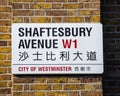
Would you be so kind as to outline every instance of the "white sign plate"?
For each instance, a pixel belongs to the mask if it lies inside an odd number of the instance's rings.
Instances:
[[[103,73],[103,42],[102,25],[99,23],[39,23],[14,23],[12,26],[12,73],[15,74],[99,74]]]

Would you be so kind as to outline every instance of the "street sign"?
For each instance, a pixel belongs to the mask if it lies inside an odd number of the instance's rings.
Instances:
[[[99,74],[103,73],[103,38],[102,25],[99,23],[39,23],[14,23],[12,26],[12,73],[15,74]]]

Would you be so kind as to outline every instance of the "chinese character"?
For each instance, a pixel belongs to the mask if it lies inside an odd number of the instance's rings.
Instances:
[[[91,71],[91,67],[86,67],[87,72],[88,71]]]
[[[95,52],[90,51],[89,53],[87,50],[87,58],[88,56],[87,61],[89,60],[92,61],[98,60],[96,58],[96,52],[94,51]]]
[[[46,52],[46,60],[49,61],[47,60],[55,61],[56,59],[54,56],[56,55],[52,53],[54,52],[49,52],[51,53]]]
[[[75,71],[79,71],[79,67],[75,67]]]
[[[84,53],[80,53],[78,50],[77,53],[72,53],[77,56],[73,59],[74,62],[77,58],[80,59],[82,62],[83,59],[79,56],[83,54]]]
[[[81,69],[80,67],[81,71],[85,71],[85,67],[81,67]]]
[[[24,51],[25,52],[19,52],[19,57],[20,55],[19,61],[23,61],[27,59],[29,57],[28,53]]]
[[[69,51],[67,52],[64,51],[60,52],[60,60],[61,58],[63,62],[64,58],[67,62],[69,59]]]
[[[35,55],[36,57],[37,58],[32,60],[36,61],[40,61],[43,60],[39,57],[42,55],[44,54],[42,54],[37,51],[37,52],[32,55]]]

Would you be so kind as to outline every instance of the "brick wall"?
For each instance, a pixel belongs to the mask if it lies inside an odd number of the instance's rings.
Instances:
[[[104,24],[104,46],[105,62],[105,71],[103,79],[104,91],[104,96],[120,96],[120,79],[119,81],[120,77],[120,0],[103,0],[101,1],[102,3],[102,21],[101,19],[103,26]]]
[[[102,77],[100,76],[94,76],[84,75],[86,76],[80,75],[65,75],[67,76],[62,75],[56,76],[58,75],[38,75],[30,76],[32,75],[16,76],[12,75],[11,70],[11,22],[14,23],[57,23],[72,22],[70,23],[77,22],[100,22],[100,0],[0,0],[0,96],[74,96],[102,96]]]
[[[8,4],[10,3],[6,1],[8,0],[0,0],[0,93],[1,95],[0,96],[5,96],[1,94],[10,94],[12,93],[12,81],[11,66],[11,24],[12,20],[11,22],[12,18],[12,7]]]

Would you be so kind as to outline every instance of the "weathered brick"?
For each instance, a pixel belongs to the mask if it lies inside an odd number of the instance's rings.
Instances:
[[[31,5],[31,9],[50,9],[51,8],[51,4],[49,3],[35,3]]]
[[[87,91],[91,91],[93,86],[92,84],[86,84],[85,87],[86,92]]]
[[[68,0],[68,2],[77,2],[79,0]]]
[[[79,83],[79,79],[77,78],[69,78],[68,81],[68,83]]]
[[[25,91],[30,90],[30,89],[29,85],[24,85],[24,89]]]
[[[92,16],[91,18],[91,22],[100,22],[100,16]]]
[[[67,83],[67,78],[62,77],[64,78],[61,77],[59,78],[55,77],[57,78],[54,77],[52,78],[48,78],[47,81],[49,83]]]
[[[7,41],[0,41],[0,46],[7,46]]]
[[[34,82],[34,78],[30,77],[32,78],[27,77],[29,78],[26,77],[24,78],[17,77],[19,78],[14,78],[14,83],[33,83]]]
[[[13,4],[13,0],[7,0],[8,4],[8,5],[12,5]]]
[[[0,88],[8,87],[7,86],[7,82],[0,82]]]
[[[46,96],[46,93],[44,92],[36,92],[36,96]]]
[[[0,20],[0,26],[11,26],[11,20]]]
[[[97,83],[102,81],[102,80],[101,76],[100,78],[79,78],[80,82],[83,83]]]
[[[100,0],[91,0],[91,2],[100,2]]]
[[[24,17],[24,23],[29,23],[30,22],[30,18],[28,17]]]
[[[51,22],[51,18],[49,17],[32,17],[30,19],[32,24],[33,23],[50,23]]]
[[[91,15],[100,15],[100,11],[98,10],[80,10],[80,15],[86,16],[86,15],[90,16]]]
[[[8,30],[8,28],[9,27],[3,26],[1,27],[0,28],[0,33],[4,33],[5,31],[5,34]]]
[[[11,34],[0,34],[0,41],[2,39],[6,40],[11,39]]]
[[[44,0],[34,0],[34,2],[44,2]]]
[[[0,54],[0,60],[6,60],[7,54]]]
[[[68,85],[64,85],[64,90],[84,90],[85,89],[85,85],[83,84],[66,84]]]
[[[7,5],[7,0],[0,0],[0,5]]]
[[[34,15],[34,11],[32,10],[14,10],[13,12],[13,16],[33,16]]]
[[[79,16],[79,10],[68,10],[68,15],[71,16]]]
[[[100,17],[100,11],[98,10],[92,10],[92,14],[95,15],[99,15]]]
[[[33,0],[14,0],[14,2],[33,2]]]
[[[62,90],[62,85],[60,84],[53,84],[53,90]]]
[[[80,22],[84,22],[84,18],[82,17],[64,17],[63,20],[63,22],[69,22],[74,23],[72,22],[76,23]]]
[[[76,9],[83,8],[83,3],[66,3],[68,4],[63,4],[63,8],[66,9]]]
[[[13,9],[22,9],[23,7],[23,3],[13,3],[13,7],[12,5]]]
[[[62,22],[62,18],[60,17],[53,17],[52,20],[53,23],[61,23]]]
[[[80,94],[83,96],[103,96],[101,91],[97,91],[99,92],[95,91],[97,92],[93,91],[94,92],[90,91],[84,91]]]
[[[0,89],[0,94],[11,94],[11,88],[3,88],[5,89]]]
[[[9,87],[13,87],[13,86],[12,83],[13,85],[12,81],[9,81],[7,86]]]
[[[11,12],[12,8],[10,7],[4,6],[0,6],[0,12]]]
[[[12,18],[11,14],[5,13],[0,13],[0,20],[5,19],[11,19]]]
[[[52,4],[52,9],[62,9],[63,5],[58,3],[54,3],[56,4]]]
[[[7,41],[7,46],[11,46],[11,41]]]
[[[51,89],[51,85],[47,84],[34,84],[32,85],[31,86],[31,90],[50,90]]]
[[[0,74],[7,73],[7,68],[1,67],[0,68]]]
[[[24,5],[23,3],[23,8],[26,9],[30,9],[30,4],[29,3],[25,3]]]
[[[9,27],[8,25],[8,33],[11,34],[11,30],[12,30],[10,25]]]
[[[0,67],[7,67],[11,66],[11,61],[0,61]]]
[[[36,78],[35,82],[38,83],[46,83],[46,79],[48,78],[40,77],[38,78]]]
[[[91,22],[91,18],[92,17],[89,16],[85,17],[85,22]]]
[[[80,14],[79,15],[79,10],[68,10],[68,16],[79,16]]]
[[[80,10],[80,15],[85,15],[83,16],[88,15],[92,15],[92,10]]]
[[[92,0],[81,0],[84,2],[90,2]]]
[[[35,16],[44,16],[45,14],[45,10],[35,10],[34,12]]]
[[[67,2],[67,0],[46,0],[46,2]]]
[[[0,75],[0,81],[2,81],[11,80],[11,75]]]
[[[0,47],[0,53],[10,53],[11,51],[11,47]]]
[[[80,96],[79,91],[71,91],[70,93],[69,91],[69,96]]]
[[[68,96],[67,92],[61,91],[59,92],[55,91],[51,91],[47,93],[47,96]]]
[[[13,19],[13,23],[22,23],[23,21],[23,17],[14,17]]]
[[[33,92],[13,92],[13,96],[35,96],[35,93]]]
[[[23,85],[13,85],[13,90],[16,91],[22,91],[23,89]]]
[[[89,9],[90,7],[90,3],[88,2],[89,3],[84,3],[83,7],[84,5],[84,8]]]
[[[102,84],[101,83],[99,84],[94,84],[93,86],[93,90],[101,90],[102,88]]]
[[[100,9],[100,3],[91,3],[90,6],[90,8],[96,9]]]
[[[46,12],[46,16],[66,16],[67,15],[67,11],[65,10],[49,10],[47,11]]]

